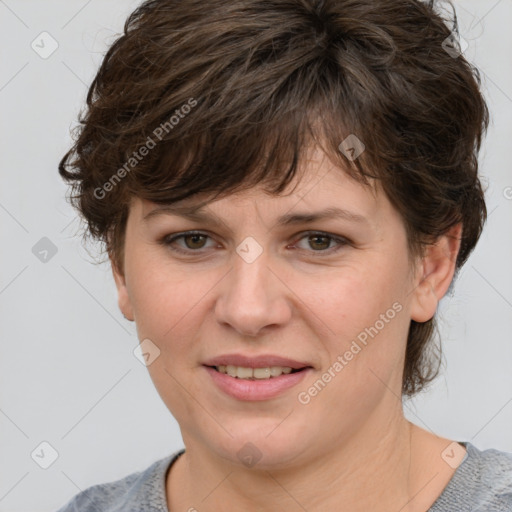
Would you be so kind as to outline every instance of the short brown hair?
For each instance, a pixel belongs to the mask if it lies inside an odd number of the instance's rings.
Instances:
[[[86,112],[81,113],[75,143],[58,164],[61,176],[72,184],[71,201],[86,221],[88,234],[102,241],[117,267],[122,271],[124,235],[131,197],[139,197],[158,203],[172,203],[199,193],[216,193],[215,198],[263,184],[271,194],[280,194],[295,176],[308,142],[314,141],[349,175],[363,183],[377,179],[405,222],[411,254],[418,254],[430,242],[460,221],[464,227],[456,268],[462,267],[478,240],[487,214],[478,172],[478,151],[488,124],[488,110],[481,92],[478,70],[446,45],[457,28],[456,16],[451,29],[432,1],[404,0],[148,0],[128,16],[123,33],[109,49],[88,92]],[[425,323],[410,322],[402,391],[404,395],[414,395],[438,374],[439,359],[427,354],[435,327],[434,318]],[[365,151],[356,159],[349,158],[338,147],[351,134],[364,143]]]

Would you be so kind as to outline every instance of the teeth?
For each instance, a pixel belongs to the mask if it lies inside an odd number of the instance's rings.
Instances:
[[[272,375],[271,371],[272,370],[268,367],[264,368],[254,368],[253,371],[253,377],[257,379],[268,379]]]
[[[232,365],[220,365],[215,368],[221,373],[230,375],[232,377],[243,379],[268,379],[272,377],[277,377],[283,374],[288,374],[292,372],[292,367],[283,367],[277,366],[258,368],[239,367]]]
[[[245,379],[253,377],[253,369],[251,368],[240,367],[236,367],[236,376],[240,379]]]

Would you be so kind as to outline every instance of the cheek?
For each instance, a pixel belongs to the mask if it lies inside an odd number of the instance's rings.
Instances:
[[[156,255],[158,249],[152,250],[147,249],[143,251],[134,245],[133,249],[126,257],[127,276],[131,276],[127,282],[127,287],[135,317],[137,329],[141,338],[160,339],[166,331],[170,330],[176,322],[175,318],[181,313],[186,313],[181,311],[188,302],[184,296],[187,292],[188,288],[185,284],[186,277],[175,271],[171,272],[167,265]]]
[[[407,273],[407,258],[375,258],[371,265],[351,268],[349,272],[344,272],[317,291],[311,298],[315,313],[329,328],[329,334],[322,342],[330,360],[325,362],[327,367],[333,365],[341,355],[343,368],[336,373],[338,383],[348,401],[355,400],[362,396],[380,392],[384,385],[379,381],[391,382],[400,378],[410,320],[407,299],[409,288]]]
[[[404,308],[405,298],[408,292],[406,279],[403,265],[394,262],[390,259],[385,260],[375,258],[370,263],[343,269],[337,275],[333,274],[318,286],[313,289],[303,289],[302,296],[307,297],[307,303],[320,319],[324,320],[330,329],[331,334],[342,335],[342,339],[347,339],[347,335],[354,336],[377,323],[381,328],[380,315],[391,309],[388,316],[395,318],[396,309]],[[392,309],[394,303],[400,304]],[[387,326],[394,322],[385,322]]]
[[[154,385],[162,400],[179,420],[182,427],[188,425],[188,419],[197,417],[196,404],[190,397],[201,396],[201,390],[196,387],[195,379],[190,379],[191,372],[197,371],[197,349],[200,340],[199,331],[209,292],[217,280],[211,278],[205,273],[186,273],[159,260],[144,257],[145,265],[139,265],[132,274],[129,291],[135,316],[137,333],[140,340],[149,339],[159,348],[159,355],[147,368]],[[196,419],[189,427],[198,428],[194,424],[200,420]]]
[[[157,344],[164,356],[176,355],[186,350],[188,355],[192,355],[198,332],[212,293],[220,278],[217,272],[200,271],[182,266],[172,265],[159,254],[153,254],[149,251],[142,255],[133,254],[131,263],[131,279],[129,283],[129,293],[134,312],[139,339],[149,338]],[[166,357],[167,361],[172,361],[173,357]]]

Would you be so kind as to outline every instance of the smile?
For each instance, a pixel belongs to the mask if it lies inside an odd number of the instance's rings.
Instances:
[[[269,400],[283,394],[300,383],[314,369],[310,367],[304,367],[300,369],[293,369],[289,367],[274,366],[257,368],[243,367],[231,365],[207,366],[203,365],[216,389],[232,398],[243,401],[256,401]]]
[[[251,380],[255,379],[260,380],[274,378],[284,374],[288,374],[300,371],[299,369],[292,369],[291,367],[281,366],[274,366],[257,368],[229,365],[220,365],[214,367],[218,372],[240,379],[244,379]]]

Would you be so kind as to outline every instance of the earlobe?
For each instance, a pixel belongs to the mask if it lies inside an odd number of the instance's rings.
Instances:
[[[433,243],[426,248],[425,253],[419,264],[415,282],[415,288],[412,292],[414,296],[411,309],[411,318],[417,322],[426,322],[434,316],[440,299],[445,295],[452,281],[455,272],[457,256],[460,248],[462,229],[462,224],[459,223],[451,228],[448,232],[441,236]]]
[[[135,319],[131,302],[126,284],[126,280],[123,272],[120,271],[114,261],[111,258],[111,263],[112,271],[117,290],[118,296],[118,304],[121,311],[123,315],[127,320],[134,321]]]

